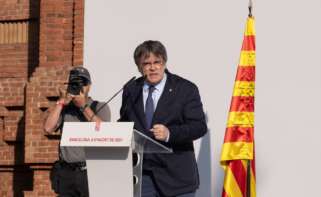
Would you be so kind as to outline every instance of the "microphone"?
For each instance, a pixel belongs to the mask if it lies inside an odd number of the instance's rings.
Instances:
[[[130,84],[130,83],[136,79],[136,76],[132,77],[129,81],[127,81],[123,87],[118,91],[107,101],[100,107],[98,108],[93,116],[94,116],[106,105],[118,95],[124,88],[125,87]],[[92,116],[91,119],[93,118]]]

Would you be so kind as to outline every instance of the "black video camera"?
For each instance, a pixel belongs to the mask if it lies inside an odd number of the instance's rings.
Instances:
[[[83,86],[85,86],[89,84],[88,80],[86,78],[82,77],[75,77],[69,80],[71,81],[68,82],[67,93],[68,93],[72,95],[79,95],[82,90]]]

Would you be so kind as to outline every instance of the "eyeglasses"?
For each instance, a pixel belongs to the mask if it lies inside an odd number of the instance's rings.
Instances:
[[[160,60],[156,60],[152,62],[142,62],[142,67],[145,68],[151,68],[154,64],[154,66],[159,67],[163,65],[163,62]]]

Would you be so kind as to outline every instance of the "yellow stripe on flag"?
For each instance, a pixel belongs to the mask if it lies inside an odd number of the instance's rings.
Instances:
[[[255,83],[253,82],[240,81],[236,81],[234,87],[233,97],[234,96],[254,96],[255,90]]]
[[[250,183],[251,181],[251,187],[250,185],[251,189],[250,188],[251,191],[251,197],[256,197],[256,184],[254,174],[252,168],[251,169],[251,178]]]
[[[242,164],[245,170],[246,168],[247,170],[247,164],[248,160],[242,160]]]
[[[254,29],[255,22],[253,17],[249,17],[247,20],[245,33],[243,33],[247,36],[256,35],[255,28]]]
[[[240,59],[239,64],[239,66],[255,66],[256,60],[256,56],[255,51],[241,51]]]
[[[227,126],[228,127],[238,126],[243,127],[253,127],[254,125],[254,112],[229,112],[229,114]]]
[[[253,159],[253,143],[243,142],[230,142],[226,143],[226,141],[223,145],[222,153],[221,158],[221,162],[232,160],[243,159]]]
[[[232,171],[229,167],[225,167],[225,174],[224,189],[225,191],[229,197],[241,197],[243,196],[241,191],[234,176]]]

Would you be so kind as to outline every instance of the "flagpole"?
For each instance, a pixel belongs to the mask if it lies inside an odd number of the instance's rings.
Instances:
[[[246,193],[246,197],[251,197],[251,168],[250,161],[252,160],[247,160],[247,173],[246,188],[247,188],[246,191],[247,189]]]
[[[249,12],[248,16],[251,17],[252,17],[252,8],[253,4],[252,0],[249,0],[249,5],[248,6]]]

